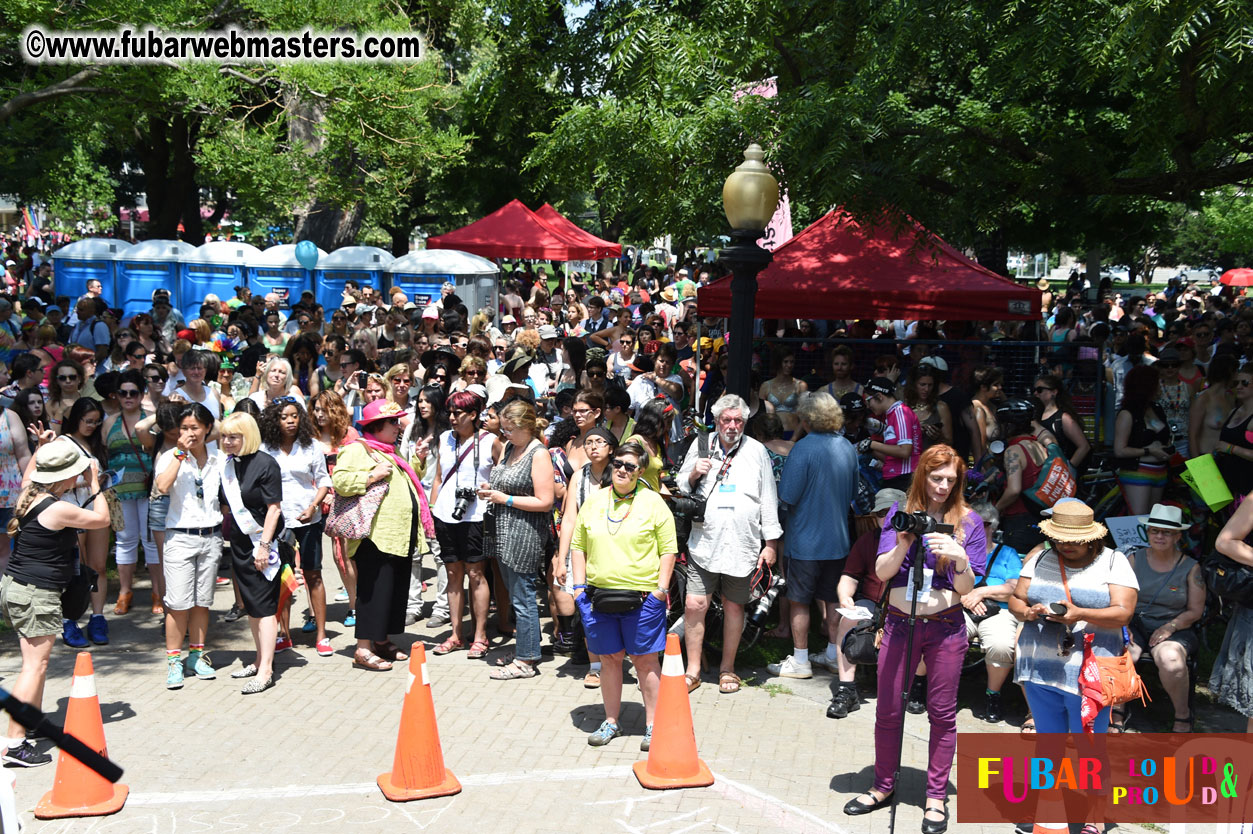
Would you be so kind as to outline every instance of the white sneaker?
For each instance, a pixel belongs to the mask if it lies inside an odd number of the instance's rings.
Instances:
[[[819,652],[809,654],[810,665],[822,668],[833,674],[838,674],[839,670],[838,662],[838,658],[828,658],[825,652]]]
[[[779,663],[768,664],[767,669],[770,674],[779,677],[802,679],[810,679],[813,675],[811,663],[798,663],[792,654]]]

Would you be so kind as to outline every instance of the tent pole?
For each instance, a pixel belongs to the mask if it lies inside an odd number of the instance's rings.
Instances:
[[[693,400],[696,419],[699,425],[701,418],[700,400],[701,388],[700,382],[701,370],[701,348],[702,322],[698,313],[697,318],[697,333],[695,351],[695,360],[694,393]]]

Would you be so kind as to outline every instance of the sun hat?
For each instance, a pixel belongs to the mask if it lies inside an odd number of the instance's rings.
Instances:
[[[516,325],[518,320],[512,315],[505,315],[501,320],[501,325],[512,324]]]
[[[674,286],[667,286],[660,294],[663,300],[669,303],[674,303],[677,299],[677,295]]]
[[[509,356],[500,369],[501,374],[508,375],[524,368],[532,364],[533,359],[529,351],[521,347],[517,347]]]
[[[942,372],[947,372],[949,368],[947,361],[941,357],[937,356],[927,356],[919,361],[919,366],[930,366]]]
[[[873,509],[873,513],[876,515],[889,509],[894,505],[905,501],[906,495],[903,491],[889,488],[879,490],[875,495]]]
[[[1187,526],[1183,520],[1182,508],[1158,503],[1153,506],[1148,517],[1143,520],[1147,527],[1156,528],[1172,531],[1183,531]]]
[[[1051,285],[1047,278],[1042,277],[1037,281],[1036,285],[1039,290],[1044,291],[1051,289]]]
[[[404,413],[404,409],[394,402],[387,400],[375,400],[365,406],[359,424],[365,426],[378,421],[392,418],[399,419]]]
[[[1054,505],[1052,517],[1042,521],[1039,526],[1042,533],[1048,538],[1056,542],[1081,543],[1096,541],[1104,538],[1108,531],[1104,525],[1094,520],[1094,511],[1081,501],[1075,500]]]
[[[1040,511],[1041,518],[1051,518],[1055,508],[1069,502],[1073,502],[1080,501],[1080,499],[1073,497],[1062,497],[1056,502],[1053,507],[1046,508]]]
[[[42,484],[54,484],[79,475],[90,466],[91,461],[72,440],[59,438],[39,448],[35,455],[36,470],[31,474],[31,481]]]

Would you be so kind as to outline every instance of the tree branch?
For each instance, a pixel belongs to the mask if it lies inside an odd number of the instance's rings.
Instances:
[[[108,88],[87,87],[83,86],[101,74],[103,67],[99,65],[93,65],[85,68],[63,80],[40,89],[21,93],[0,105],[0,122],[4,121],[23,109],[53,98],[74,93],[119,92]]]
[[[1200,190],[1236,183],[1253,176],[1253,159],[1205,170],[1169,173],[1139,177],[1115,177],[1091,189],[1091,193],[1130,196],[1148,196],[1170,201],[1174,201]]]

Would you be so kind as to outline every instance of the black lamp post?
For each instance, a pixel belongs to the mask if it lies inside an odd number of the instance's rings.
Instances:
[[[726,391],[748,399],[750,391],[751,349],[757,276],[772,260],[771,252],[758,246],[756,242],[772,218],[778,204],[779,194],[778,183],[763,162],[764,155],[759,145],[752,143],[744,152],[745,161],[727,178],[723,188],[723,199],[726,216],[732,228],[731,245],[722,251],[722,259],[732,271],[731,295],[731,312],[729,323],[730,343]]]

